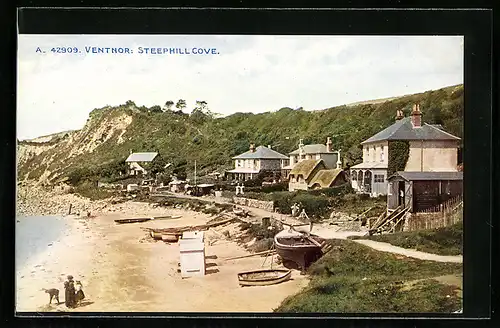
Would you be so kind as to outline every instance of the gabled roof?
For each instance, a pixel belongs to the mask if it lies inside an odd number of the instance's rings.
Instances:
[[[133,153],[129,155],[129,156],[126,160],[126,162],[150,162],[154,160],[158,154],[157,152],[136,152],[138,153]]]
[[[423,123],[422,127],[414,128],[411,122],[411,117],[407,117],[400,120],[366,140],[361,143],[362,144],[381,141],[392,140],[459,140],[461,139],[446,132],[436,125]]]
[[[295,164],[291,171],[290,170],[290,175],[303,175],[304,179],[308,179],[310,175],[316,167],[317,167],[321,165],[324,169],[325,167],[324,163],[322,159],[317,160],[313,159],[308,159],[310,160],[303,160]]]
[[[332,152],[327,152],[326,147],[326,145],[322,144],[313,144],[309,145],[304,145],[303,148],[305,154],[311,154],[330,153],[334,153]],[[295,150],[288,154],[291,155],[298,155],[300,152],[299,148]]]
[[[450,172],[417,172],[403,171],[399,171],[391,175],[387,180],[395,178],[400,177],[407,181],[424,180],[441,180],[445,181],[450,180],[463,180],[463,172],[454,171]]]
[[[248,151],[244,153],[237,156],[233,157],[233,159],[288,159],[288,157],[269,148],[264,146],[258,146],[255,150],[254,152]]]
[[[328,170],[320,170],[313,178],[309,184],[309,187],[311,187],[315,184],[319,184],[322,188],[327,188],[331,186],[339,175],[342,174],[343,170],[341,169],[330,169]]]

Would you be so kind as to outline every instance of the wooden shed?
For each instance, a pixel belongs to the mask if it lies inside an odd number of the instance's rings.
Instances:
[[[388,178],[389,183],[388,187],[387,204],[388,211],[395,210],[398,206],[409,207],[411,213],[420,212],[435,206],[441,204],[449,199],[462,194],[463,192],[463,172],[413,172],[399,171]]]

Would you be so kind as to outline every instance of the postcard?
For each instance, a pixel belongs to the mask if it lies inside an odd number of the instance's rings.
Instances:
[[[76,35],[18,34],[17,133],[16,312],[295,313],[462,313],[463,162],[464,61],[463,36],[221,35]]]

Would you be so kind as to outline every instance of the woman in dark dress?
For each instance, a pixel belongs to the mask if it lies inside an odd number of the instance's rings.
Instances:
[[[68,280],[64,282],[65,294],[65,305],[70,308],[74,307],[75,303],[75,288],[73,278],[70,274],[67,278]]]

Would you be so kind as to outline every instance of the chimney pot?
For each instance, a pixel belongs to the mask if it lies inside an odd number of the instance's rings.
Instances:
[[[400,119],[404,118],[404,115],[402,110],[398,110],[396,111],[396,115],[395,119],[398,120],[402,120]]]
[[[270,145],[267,146],[269,147],[267,148],[272,149],[272,146]]]
[[[421,113],[419,104],[414,104],[413,107],[413,111],[411,114],[411,121],[414,128],[417,127],[421,127],[421,121],[422,113]]]
[[[255,146],[252,142],[250,145],[250,150],[251,152],[255,152]]]
[[[327,137],[326,147],[326,151],[329,152],[333,151],[332,150],[331,148],[332,144],[331,137]]]

